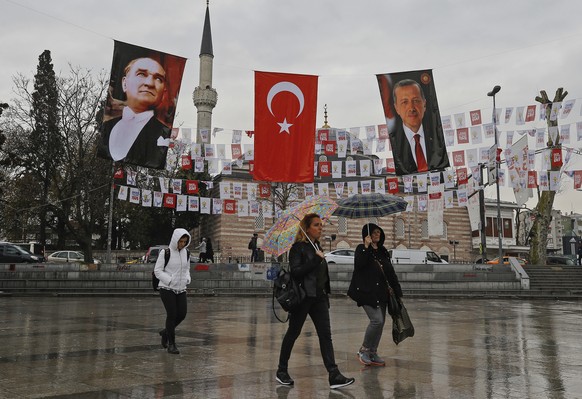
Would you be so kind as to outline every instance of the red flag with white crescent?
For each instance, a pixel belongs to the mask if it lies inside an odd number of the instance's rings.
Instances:
[[[258,180],[276,182],[296,182],[300,183],[313,182],[314,178],[314,168],[315,136],[318,76],[263,72],[255,71],[255,109],[254,168],[253,179]]]

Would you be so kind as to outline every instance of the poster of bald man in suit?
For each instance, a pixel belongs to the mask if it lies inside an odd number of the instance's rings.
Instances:
[[[186,59],[157,51],[116,41],[114,51],[110,82],[103,120],[100,129],[101,134],[98,151],[99,156],[118,162],[158,169],[165,168],[167,153],[172,135],[172,128],[181,81]]]
[[[450,166],[448,158],[432,74],[432,70],[421,70],[396,73],[382,74],[377,75],[384,112],[394,159],[396,175],[414,174],[440,170]]]

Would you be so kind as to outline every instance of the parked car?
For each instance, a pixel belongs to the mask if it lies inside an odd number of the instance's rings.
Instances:
[[[160,250],[163,250],[169,247],[166,245],[159,245],[155,246],[149,247],[147,251],[144,259],[144,263],[155,263],[158,257]]]
[[[6,242],[2,242],[0,245],[0,263],[35,263],[42,262],[41,257],[37,256],[26,250],[14,244]]]
[[[45,257],[45,253],[44,246],[37,242],[15,242],[12,244],[16,245],[38,257],[42,262],[46,261]]]
[[[516,257],[517,261],[523,266],[527,264],[528,263],[527,260],[526,260],[522,258]],[[499,264],[499,257],[497,257],[493,259],[488,261],[487,264]],[[503,259],[503,264],[509,264],[509,256],[504,256]]]
[[[418,249],[392,249],[388,251],[391,257],[391,261],[394,265],[399,264],[448,264],[448,262],[440,257],[440,256],[433,251],[422,250]]]
[[[64,251],[58,251],[51,254],[47,257],[47,262],[66,263],[84,263],[84,253],[77,251]],[[93,263],[97,264],[102,263],[98,260],[93,258]]]
[[[549,255],[548,255],[546,259],[546,264],[549,265],[568,265],[572,266],[576,265],[576,264],[575,260],[571,257],[567,256]]]
[[[325,254],[325,258],[328,264],[349,264],[353,265],[354,263],[355,251],[350,249],[339,249],[332,251]]]

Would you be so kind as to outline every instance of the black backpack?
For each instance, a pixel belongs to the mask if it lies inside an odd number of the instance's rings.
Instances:
[[[273,282],[273,311],[275,312],[274,302],[275,298],[286,312],[291,312],[299,306],[300,306],[306,295],[303,287],[294,280],[289,272],[282,268],[281,268]],[[286,322],[288,319],[284,321],[278,318],[276,312],[275,315],[279,321]]]
[[[159,280],[156,276],[154,271],[152,271],[152,286],[154,291],[158,291],[159,290],[158,285],[159,287]],[[170,258],[170,253],[169,248],[168,250],[164,250],[164,255],[165,261],[164,266],[164,270],[168,263]],[[189,261],[190,257],[190,253],[188,249],[186,249],[187,253],[187,258]]]

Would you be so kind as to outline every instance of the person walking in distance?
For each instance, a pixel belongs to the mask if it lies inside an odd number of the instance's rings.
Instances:
[[[258,242],[257,244],[258,238],[258,234],[254,233],[248,245],[248,249],[252,250],[251,251],[251,262],[256,262],[258,259]]]
[[[160,252],[154,268],[154,272],[159,281],[159,291],[161,299],[166,311],[166,317],[165,328],[159,332],[161,339],[162,346],[167,349],[168,353],[175,354],[179,354],[175,340],[175,328],[185,319],[187,312],[187,305],[186,288],[191,282],[189,253],[186,249],[190,242],[191,238],[190,234],[183,228],[176,228],[173,233],[168,248]],[[169,251],[169,258],[166,264],[166,258],[165,251]]]
[[[197,248],[199,255],[198,262],[202,263],[206,262],[206,256],[207,246],[206,239],[207,238],[203,237],[200,242]]]

